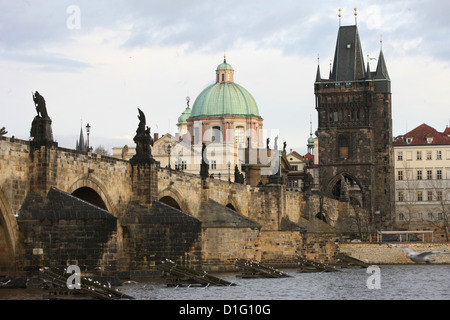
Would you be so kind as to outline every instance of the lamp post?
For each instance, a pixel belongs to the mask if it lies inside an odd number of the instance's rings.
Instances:
[[[91,152],[90,147],[89,140],[89,136],[91,127],[88,122],[86,126],[87,138],[87,152]]]

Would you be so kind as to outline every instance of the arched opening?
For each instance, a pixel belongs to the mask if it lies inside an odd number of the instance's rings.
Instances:
[[[181,210],[181,208],[177,201],[171,197],[169,196],[163,196],[159,201],[168,205],[176,209]]]
[[[14,258],[12,254],[12,248],[10,247],[10,243],[8,237],[8,233],[2,217],[2,213],[0,209],[0,277],[5,276],[12,276],[14,272],[13,268],[13,264]]]
[[[230,203],[229,203],[225,206],[231,209],[232,210],[237,212],[236,208]]]
[[[323,221],[323,222],[327,223],[327,220],[324,214],[320,212],[319,211],[316,215],[316,218]]]
[[[99,194],[94,190],[88,187],[81,187],[73,192],[72,195],[76,197],[92,204],[102,209],[107,210],[106,204],[105,203]]]
[[[358,182],[354,178],[347,174],[341,174],[335,178],[334,182],[331,188],[331,193],[333,198],[337,200],[344,201],[349,201],[354,206],[363,207],[363,193],[361,188]]]

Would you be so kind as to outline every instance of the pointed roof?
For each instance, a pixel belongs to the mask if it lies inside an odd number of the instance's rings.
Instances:
[[[374,76],[374,79],[379,80],[377,79],[386,80],[390,80],[385,61],[383,52],[381,49],[378,61],[377,69]]]
[[[353,25],[354,26],[341,26],[339,29],[335,52],[334,60],[330,80],[333,81],[352,81],[364,79],[366,70],[365,69],[362,49],[357,26]]]
[[[316,82],[321,82],[321,76],[320,69],[320,65],[318,65],[317,68],[316,78]]]
[[[76,150],[81,151],[86,151],[85,141],[83,132],[83,128],[81,126],[80,132],[80,136],[78,141],[77,139],[76,146]]]

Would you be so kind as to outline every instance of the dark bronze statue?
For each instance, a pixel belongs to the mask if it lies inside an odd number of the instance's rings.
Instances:
[[[33,95],[33,100],[35,104],[38,117],[45,118],[49,118],[49,117],[47,113],[46,104],[44,97],[42,95],[41,96],[37,90]]]
[[[207,161],[206,150],[206,145],[204,142],[202,145],[202,160],[200,168],[200,175],[202,179],[207,179],[205,178],[209,177],[209,165]]]
[[[235,165],[234,179],[235,183],[245,184],[244,183],[245,181],[244,176],[239,170],[238,165]]]
[[[136,144],[136,153],[131,160],[131,162],[152,162],[151,146],[153,146],[153,140],[150,134],[150,128],[146,124],[146,118],[144,113],[138,107],[139,116],[138,114],[139,123],[138,127],[136,131],[136,135],[133,140]]]

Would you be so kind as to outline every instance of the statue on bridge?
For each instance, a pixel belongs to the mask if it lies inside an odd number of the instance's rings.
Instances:
[[[145,115],[142,110],[138,108],[139,113],[138,118],[140,121],[138,127],[136,131],[136,135],[133,140],[136,144],[136,154],[129,160],[132,162],[150,162],[150,163],[154,162],[151,152],[151,146],[153,146],[153,140],[150,134],[150,128],[146,124],[146,119]]]
[[[33,95],[33,100],[35,104],[36,110],[39,118],[49,118],[46,107],[46,103],[44,98],[42,95],[41,96],[37,90]]]
[[[31,139],[33,145],[39,146],[43,144],[47,145],[53,143],[53,137],[51,125],[52,122],[47,112],[46,103],[44,97],[37,91],[32,95],[35,106],[37,112],[37,116],[33,119],[32,126],[30,131],[30,135]]]
[[[244,183],[245,181],[244,176],[239,170],[238,165],[235,165],[234,179],[235,183],[245,184]]]

